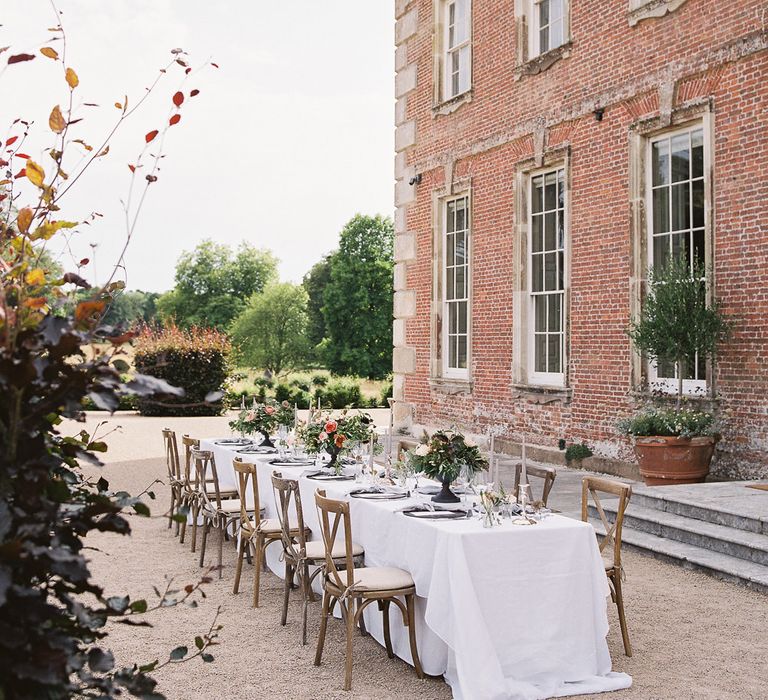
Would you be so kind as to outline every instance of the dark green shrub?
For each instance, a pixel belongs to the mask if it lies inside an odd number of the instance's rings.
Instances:
[[[291,405],[296,404],[298,408],[304,409],[309,407],[310,393],[304,390],[299,386],[293,386],[281,382],[275,386],[275,400],[279,402],[288,401]]]
[[[314,373],[311,377],[311,384],[317,387],[322,387],[327,385],[329,381],[328,375],[321,373]]]
[[[573,444],[567,447],[565,451],[565,458],[568,463],[575,460],[581,460],[589,457],[593,455],[592,450],[584,443],[579,444]]]
[[[379,401],[377,397],[375,395],[364,400],[368,408],[375,408],[379,407]]]
[[[262,376],[255,379],[255,383],[257,387],[262,387],[266,389],[271,389],[274,385],[274,379],[270,377],[266,377]]]
[[[320,400],[323,407],[340,408],[344,408],[350,406],[358,407],[362,405],[362,396],[359,383],[347,378],[339,378],[330,380],[326,386],[316,390],[315,395]]]
[[[384,407],[388,407],[389,405],[387,399],[393,397],[393,385],[391,380],[383,385],[380,396],[381,398],[380,405]]]
[[[139,372],[164,379],[173,386],[181,387],[185,392],[184,397],[149,398],[139,400],[139,410],[142,415],[153,416],[182,416],[220,415],[226,407],[223,388],[228,377],[229,368],[228,364],[231,347],[226,335],[213,329],[194,328],[182,330],[172,324],[158,330],[145,329],[135,343],[135,366]],[[205,400],[220,392],[220,397],[210,403]]]
[[[125,411],[134,411],[138,410],[138,401],[136,397],[132,395],[119,395],[119,402],[116,410]],[[94,411],[105,410],[105,409],[98,407],[90,397],[87,396],[83,399],[82,404],[83,410],[90,411]]]

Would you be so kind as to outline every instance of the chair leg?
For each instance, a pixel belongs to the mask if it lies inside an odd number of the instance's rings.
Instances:
[[[287,622],[287,618],[289,599],[291,587],[291,583],[293,576],[293,569],[290,564],[286,560],[285,567],[284,592],[283,605],[281,619],[281,625],[285,626]]]
[[[259,608],[259,596],[260,580],[262,561],[265,555],[264,546],[264,537],[260,533],[257,537],[256,546],[256,556],[254,564],[254,577],[253,600],[253,608]]]
[[[181,493],[177,489],[175,500],[177,511],[181,506]],[[180,524],[178,520],[174,520],[175,526],[175,536],[179,536],[180,532]],[[171,514],[175,515],[176,513]]]
[[[615,593],[615,601],[617,606],[622,637],[626,656],[631,657],[632,651],[627,624],[625,615],[622,590],[621,585],[621,573],[619,570],[613,578]]]
[[[175,491],[174,487],[171,487],[171,494],[169,510],[168,519],[168,529],[171,529],[173,525],[173,517],[175,505],[176,498],[175,497]]]
[[[196,551],[196,546],[198,526],[199,506],[196,502],[192,509],[192,517],[193,521],[192,528],[191,553]]]
[[[187,519],[186,515],[184,519],[181,523],[180,528],[180,543],[184,545],[187,523]],[[182,504],[182,506],[188,505],[188,502],[184,501]]]
[[[218,522],[220,533],[219,541],[218,546],[218,576],[220,580],[222,577],[223,560],[222,558],[223,550],[223,546],[224,536],[226,528],[226,521],[220,517]]]
[[[394,654],[392,648],[390,632],[390,618],[389,614],[390,610],[390,601],[385,599],[381,601],[381,605],[383,620],[383,632],[387,654],[390,659],[394,658]],[[362,621],[362,614],[361,619]]]
[[[302,646],[307,645],[307,626],[308,608],[310,600],[311,589],[308,566],[305,565],[300,576],[300,584],[302,596]]]
[[[350,604],[346,601],[340,603],[345,620],[346,626],[346,652],[345,675],[344,690],[347,691],[351,690],[352,677],[353,645],[353,640],[355,624],[355,610],[354,601]]]
[[[423,679],[424,674],[418,654],[415,629],[415,601],[413,593],[405,596],[408,621],[410,648],[414,666],[418,678]]]
[[[244,551],[248,545],[248,541],[245,536],[241,535],[238,554],[233,591],[234,595],[238,593],[242,570]]]
[[[210,519],[206,518],[204,521],[203,528],[199,561],[199,565],[201,568],[204,564],[204,561],[207,538],[210,526]]]
[[[314,663],[315,666],[319,666],[321,662],[327,627],[327,621],[329,613],[330,601],[330,597],[326,590],[323,592],[322,609],[319,632]]]
[[[359,624],[360,632],[361,636],[367,636],[367,631],[363,614],[360,614],[359,620]],[[358,605],[362,605],[363,600],[358,597],[357,602]]]

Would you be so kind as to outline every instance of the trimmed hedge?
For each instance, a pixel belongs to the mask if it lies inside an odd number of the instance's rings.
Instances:
[[[212,392],[223,392],[228,377],[231,346],[226,335],[213,329],[191,328],[185,331],[170,323],[160,330],[145,328],[135,342],[135,365],[138,372],[161,378],[174,386],[182,387],[185,391],[184,397],[170,396],[139,400],[139,413],[148,416],[203,416],[220,415],[227,407],[224,400],[206,404],[205,398]]]
[[[331,379],[326,386],[316,388],[315,394],[323,406],[338,409],[350,406],[357,407],[365,405],[363,401],[359,383],[349,379]]]

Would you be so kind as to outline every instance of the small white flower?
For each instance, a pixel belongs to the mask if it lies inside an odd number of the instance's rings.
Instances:
[[[421,444],[416,448],[415,453],[416,455],[421,456],[425,456],[429,453],[429,449],[428,445],[424,444]]]

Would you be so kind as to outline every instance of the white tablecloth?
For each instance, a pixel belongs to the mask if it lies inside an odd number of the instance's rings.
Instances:
[[[407,501],[372,501],[350,498],[353,539],[364,547],[366,566],[396,566],[412,573],[417,593],[416,627],[419,653],[426,674],[444,675],[458,700],[526,700],[615,690],[631,686],[629,675],[611,672],[611,661],[605,638],[608,632],[607,609],[608,585],[592,525],[554,515],[533,526],[516,526],[507,521],[500,527],[485,529],[479,520],[439,522],[409,518],[398,512]],[[314,503],[314,491],[322,486],[330,497],[346,498],[355,482],[320,482],[299,476],[307,467],[280,469],[287,478],[299,478],[304,514],[314,540],[321,538]],[[268,517],[277,517],[269,476],[275,468],[268,463],[274,456],[248,455],[258,466],[260,497]],[[397,610],[390,611],[394,652],[411,663],[407,634]],[[375,607],[366,608],[366,628],[383,644],[381,615]],[[203,449],[213,449],[224,486],[223,461],[231,465],[234,451],[203,441]],[[269,567],[283,577],[284,567],[279,560],[279,544],[268,555]]]

